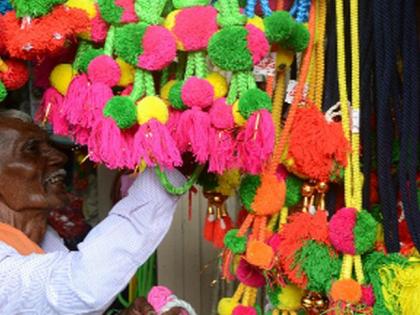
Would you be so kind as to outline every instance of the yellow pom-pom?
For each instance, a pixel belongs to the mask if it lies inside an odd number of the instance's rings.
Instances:
[[[231,298],[223,298],[219,301],[218,306],[218,314],[221,315],[232,315],[233,311],[239,304],[239,303]]]
[[[265,31],[265,28],[264,23],[262,18],[256,15],[252,18],[248,18],[248,19],[247,23],[252,25],[254,26],[263,32]]]
[[[72,80],[76,73],[77,72],[73,69],[71,64],[58,64],[52,71],[49,78],[51,86],[52,86],[59,92],[63,95],[66,95],[69,86]]]
[[[223,97],[227,94],[228,90],[228,84],[225,78],[220,74],[216,72],[212,72],[207,76],[206,80],[213,86],[214,90],[214,98],[217,99]]]
[[[118,84],[118,86],[125,87],[133,83],[134,82],[135,68],[130,65],[121,59],[117,57],[116,61],[119,66],[121,71],[121,75],[120,80]]]
[[[233,105],[232,110],[234,121],[236,125],[240,126],[244,126],[246,122],[246,119],[240,114],[239,109],[239,101],[236,101]]]
[[[169,94],[171,89],[175,84],[178,81],[174,80],[171,80],[166,83],[166,84],[162,86],[160,92],[160,96],[163,100],[168,101],[169,99]]]
[[[84,11],[88,14],[89,18],[92,19],[96,16],[97,12],[94,0],[68,0],[65,4],[67,7],[72,8],[80,9]]]
[[[155,119],[164,124],[167,122],[169,115],[168,107],[163,100],[156,96],[148,96],[140,100],[137,104],[137,117],[139,125],[146,123],[151,119]]]
[[[290,67],[294,60],[294,53],[291,51],[280,47],[277,48],[276,63],[276,67],[280,67],[281,66],[286,67]]]
[[[303,290],[294,285],[287,285],[281,289],[281,292],[278,297],[279,303],[278,307],[282,310],[293,311],[295,311],[301,308],[301,300],[304,294]]]
[[[240,174],[239,170],[235,169],[232,169],[227,171],[220,176],[218,178],[218,186],[215,190],[225,196],[230,196],[234,194],[240,183]]]
[[[177,14],[181,12],[181,10],[174,10],[168,14],[164,22],[164,27],[168,29],[168,30],[172,30],[174,27],[176,22],[176,18]],[[177,45],[177,49],[183,51],[185,50],[182,43],[178,40],[176,40]]]

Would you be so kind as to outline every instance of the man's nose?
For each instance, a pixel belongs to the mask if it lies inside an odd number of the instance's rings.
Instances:
[[[56,166],[60,167],[65,165],[68,160],[67,156],[63,153],[56,149],[52,147],[48,147],[50,148],[45,152],[45,158],[47,159],[49,167],[50,166]]]

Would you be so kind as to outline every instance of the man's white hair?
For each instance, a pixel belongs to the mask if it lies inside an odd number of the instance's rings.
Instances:
[[[21,111],[13,109],[8,109],[10,110],[0,110],[0,118],[11,118],[18,119],[25,122],[30,123],[34,122],[33,121],[30,115],[27,114]]]

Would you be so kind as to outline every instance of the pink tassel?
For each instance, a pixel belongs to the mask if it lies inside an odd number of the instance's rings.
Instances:
[[[87,145],[89,140],[90,135],[90,131],[87,129],[80,126],[74,126],[72,132],[72,136],[76,143],[80,144],[81,145]]]
[[[111,88],[105,84],[99,82],[95,82],[90,86],[89,91],[87,102],[88,102],[86,108],[85,112],[85,116],[83,120],[81,120],[81,125],[85,127],[90,129],[94,125],[96,120],[98,116],[103,116],[102,111],[109,99],[113,98],[113,92]]]
[[[121,151],[122,159],[122,163],[123,167],[128,169],[133,170],[136,168],[140,161],[138,157],[135,153],[134,146],[134,137],[138,129],[136,125],[135,127],[129,129],[122,132],[123,139],[122,140],[122,147]]]
[[[270,113],[266,110],[260,110],[251,115],[246,124],[245,129],[240,132],[237,137],[238,145],[238,154],[243,170],[253,174],[258,174],[262,169],[263,165],[268,159],[273,152],[274,144],[274,125]]]
[[[232,168],[234,165],[235,142],[232,134],[228,131],[211,128],[209,140],[209,172],[221,174],[228,169]]]
[[[88,106],[90,83],[86,75],[82,74],[74,78],[71,83],[68,89],[67,95],[64,99],[62,112],[64,116],[71,124],[75,125],[79,125],[86,126],[86,106]]]
[[[177,142],[180,146],[181,150],[184,148],[189,146],[189,150],[194,154],[197,162],[201,164],[207,162],[209,155],[209,145],[210,123],[210,118],[208,113],[202,111],[197,107],[192,107],[194,108],[184,111],[181,115],[176,132],[177,132]]]
[[[134,146],[138,151],[138,156],[145,161],[148,166],[152,166],[159,165],[167,168],[171,168],[182,165],[182,161],[181,156],[174,140],[171,136],[167,128],[158,121],[153,118],[146,123],[140,126],[134,138]]]
[[[125,167],[122,161],[121,149],[123,148],[124,140],[120,130],[112,119],[103,117],[98,120],[96,124],[92,129],[88,142],[89,150],[89,156],[94,162],[103,163],[108,167],[112,169]]]

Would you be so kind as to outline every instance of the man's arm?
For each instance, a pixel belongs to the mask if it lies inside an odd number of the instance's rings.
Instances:
[[[168,231],[171,223],[178,198],[167,193],[161,186],[152,169],[146,171],[136,180],[127,197],[119,202],[104,221],[91,231],[84,242],[80,244],[78,252],[59,252],[42,255],[21,256],[15,253],[10,253],[2,259],[0,246],[0,314],[14,314],[29,310],[37,311],[41,314],[87,314],[104,310],[115,297],[126,285],[137,269],[153,253]],[[185,180],[180,173],[173,171],[168,174],[171,181],[178,186]]]

